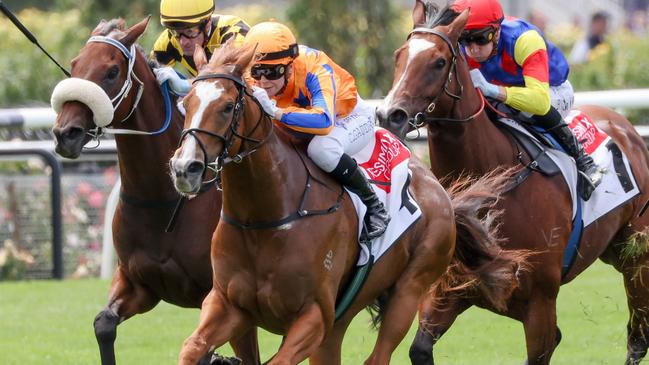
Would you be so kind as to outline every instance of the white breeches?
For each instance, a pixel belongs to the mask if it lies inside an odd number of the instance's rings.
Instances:
[[[375,110],[367,104],[359,97],[356,107],[353,110],[347,117],[339,119],[334,122],[334,127],[330,133],[326,135],[318,135],[313,138],[309,144],[307,151],[309,157],[321,168],[327,172],[333,171],[337,165],[343,153],[350,155],[357,153],[371,141],[374,135],[375,117]]]

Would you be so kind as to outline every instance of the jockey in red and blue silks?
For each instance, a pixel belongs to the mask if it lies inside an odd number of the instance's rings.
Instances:
[[[375,111],[359,97],[353,76],[328,57],[324,52],[304,46],[298,46],[295,37],[288,27],[277,22],[264,22],[251,27],[243,43],[256,46],[257,58],[250,75],[254,82],[254,94],[266,113],[273,117],[278,123],[296,131],[314,135],[309,143],[307,154],[320,168],[327,172],[349,190],[358,195],[368,209],[364,221],[367,232],[364,236],[369,239],[381,236],[385,231],[390,218],[385,208],[351,155],[361,150],[374,139]]]
[[[537,28],[523,20],[514,18],[505,18],[499,0],[456,0],[451,7],[458,13],[470,8],[469,17],[460,41],[471,69],[471,77],[475,86],[487,97],[503,102],[513,108],[532,115],[537,124],[553,135],[562,146],[575,160],[583,182],[582,197],[587,201],[593,191],[603,178],[603,172],[586,152],[569,129],[563,118],[571,110],[574,99],[574,92],[568,79],[569,67],[565,58],[558,48],[546,40]]]

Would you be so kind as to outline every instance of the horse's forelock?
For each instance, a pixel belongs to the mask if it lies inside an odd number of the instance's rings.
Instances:
[[[95,35],[105,36],[109,36],[113,38],[120,38],[125,35],[126,25],[125,20],[121,18],[116,18],[109,21],[101,21],[95,29],[92,34]]]
[[[438,5],[431,3],[426,3],[426,27],[433,28],[437,26],[444,26],[449,25],[461,14],[452,9],[450,4],[446,4],[443,8],[439,9]]]
[[[229,65],[235,67],[233,68],[243,73],[249,65],[243,65],[244,60],[243,59],[249,51],[251,46],[245,45],[241,46],[237,46],[232,42],[228,41],[227,43],[216,49],[209,62],[208,67],[212,71],[216,68]]]

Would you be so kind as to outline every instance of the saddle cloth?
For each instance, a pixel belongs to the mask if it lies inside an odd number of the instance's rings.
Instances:
[[[361,253],[357,264],[361,266],[367,263],[371,254],[376,262],[420,217],[422,212],[408,190],[411,179],[411,172],[408,166],[411,151],[389,132],[383,128],[375,127],[375,133],[374,140],[366,145],[364,149],[353,155],[358,164],[371,182],[375,192],[384,204],[391,218],[390,222],[384,235],[373,240],[371,246],[371,253],[366,245],[361,244]],[[359,218],[359,238],[363,227],[363,221],[367,208],[358,196],[348,191],[355,207]]]
[[[573,220],[577,211],[577,204],[582,204],[582,220],[585,227],[612,210],[628,201],[640,193],[628,160],[626,156],[613,140],[604,132],[585,114],[578,110],[573,110],[566,118],[567,123],[588,154],[592,156],[594,160],[600,167],[606,169],[602,182],[593,193],[590,199],[584,202],[578,195],[576,191],[577,181],[577,170],[573,159],[565,153],[557,149],[548,149],[547,153],[560,169],[564,178],[570,189],[573,203]],[[499,121],[526,134],[530,138],[535,139],[522,125],[515,121],[503,118]],[[560,148],[552,136],[546,134],[547,138],[553,141],[556,148]]]

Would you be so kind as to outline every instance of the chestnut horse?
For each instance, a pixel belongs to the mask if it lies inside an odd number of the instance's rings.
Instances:
[[[191,92],[183,99],[186,111],[184,138],[170,163],[176,188],[183,194],[193,194],[200,189],[208,167],[216,171],[223,190],[223,213],[212,240],[213,288],[203,304],[199,326],[183,344],[179,364],[194,364],[207,351],[258,326],[285,336],[282,345],[269,364],[296,364],[309,357],[310,364],[339,364],[344,332],[354,316],[380,296],[379,313],[383,319],[374,349],[365,364],[388,364],[392,353],[409,329],[421,299],[433,282],[444,272],[453,255],[457,232],[459,252],[466,246],[474,247],[475,255],[493,255],[490,222],[477,220],[475,211],[486,203],[494,186],[487,181],[478,181],[472,188],[483,192],[470,198],[454,198],[453,202],[431,173],[413,157],[409,166],[413,174],[411,192],[422,209],[422,216],[374,265],[360,291],[347,311],[335,321],[336,300],[350,281],[359,258],[358,221],[351,200],[342,188],[309,160],[297,137],[278,126],[264,113],[243,78],[251,66],[255,49],[248,46],[238,48],[230,43],[217,50],[208,64],[203,51],[197,47],[194,57],[199,71]],[[457,231],[454,215],[458,215]]]
[[[629,308],[627,364],[637,364],[646,353],[649,336],[649,293],[644,283],[649,282],[649,270],[645,270],[649,254],[646,248],[649,215],[642,215],[649,190],[648,152],[643,141],[625,117],[605,108],[590,106],[581,108],[620,146],[628,158],[638,184],[641,194],[602,217],[584,230],[578,256],[569,270],[562,279],[562,258],[572,227],[572,205],[569,191],[562,176],[547,177],[534,172],[521,184],[503,195],[496,208],[503,210],[501,229],[506,249],[530,249],[529,270],[521,273],[521,285],[515,292],[505,308],[493,308],[479,292],[457,292],[430,298],[422,305],[420,327],[410,353],[414,364],[433,364],[432,347],[460,314],[474,304],[523,322],[529,364],[547,364],[561,338],[556,319],[556,299],[561,285],[572,280],[598,258],[612,265],[623,274]],[[402,137],[418,123],[412,118],[421,112],[428,129],[429,148],[432,171],[438,176],[457,176],[463,173],[482,175],[497,167],[525,166],[531,160],[526,156],[519,162],[518,154],[522,149],[509,136],[490,121],[484,110],[484,99],[473,87],[466,60],[458,48],[458,39],[467,21],[468,11],[458,14],[446,7],[433,16],[434,7],[417,0],[413,15],[415,27],[406,43],[396,51],[396,68],[393,85],[378,113],[381,125]]]
[[[127,30],[122,19],[100,23],[92,33],[95,38],[85,45],[72,63],[72,77],[95,83],[112,99],[124,98],[117,106],[110,124],[132,129],[131,133],[154,131],[151,135],[116,134],[121,182],[120,199],[113,220],[113,240],[119,260],[112,281],[107,306],[95,318],[94,327],[100,350],[102,365],[115,364],[114,345],[117,325],[136,314],[148,312],[162,300],[183,307],[198,308],[211,288],[210,239],[220,217],[221,195],[216,189],[210,189],[186,203],[177,218],[175,229],[169,233],[164,233],[179,196],[176,192],[166,171],[168,161],[180,138],[182,117],[175,107],[167,106],[167,121],[165,114],[165,99],[144,54],[133,46],[148,25],[148,18]],[[92,108],[79,101],[84,99],[84,95],[71,96],[73,90],[63,96],[55,90],[53,99],[64,98],[53,131],[57,141],[56,152],[65,157],[76,158],[97,132]],[[248,364],[259,364],[255,331],[233,345],[238,356]],[[122,87],[128,82],[133,82],[131,89]],[[84,88],[81,93],[90,92]]]

